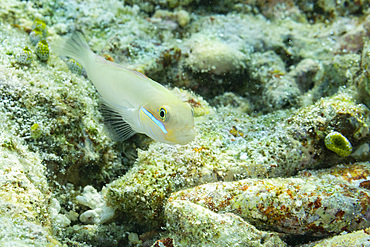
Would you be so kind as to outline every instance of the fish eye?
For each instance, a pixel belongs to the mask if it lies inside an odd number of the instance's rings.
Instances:
[[[166,108],[162,107],[158,110],[159,114],[159,116],[163,122],[164,121],[167,119],[167,112]]]

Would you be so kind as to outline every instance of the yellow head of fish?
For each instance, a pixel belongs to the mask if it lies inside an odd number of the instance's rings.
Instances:
[[[141,107],[139,114],[140,123],[146,134],[155,140],[170,144],[186,144],[195,139],[195,133],[193,115],[192,109],[190,105],[176,98],[170,97],[173,98],[170,102],[167,95],[166,101],[160,100],[158,102],[152,101],[152,102]]]

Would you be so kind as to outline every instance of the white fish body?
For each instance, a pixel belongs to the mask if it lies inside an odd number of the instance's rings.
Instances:
[[[73,58],[85,68],[88,76],[100,94],[104,105],[103,112],[106,121],[117,135],[118,139],[124,140],[136,133],[143,133],[157,141],[172,144],[186,144],[193,140],[195,136],[194,122],[193,117],[192,110],[189,104],[185,103],[163,86],[140,73],[123,67],[115,63],[106,60],[102,57],[97,55],[91,51],[81,33],[75,32],[67,39],[62,41],[58,41],[53,44],[53,49],[60,55],[67,56]]]

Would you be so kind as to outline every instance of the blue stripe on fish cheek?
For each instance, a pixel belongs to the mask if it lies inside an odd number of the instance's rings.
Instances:
[[[153,132],[151,127],[149,127],[149,129],[153,137],[157,140],[158,140],[158,137],[153,133],[155,132]]]
[[[155,118],[153,114],[143,107],[142,106],[141,110],[151,121],[161,129],[164,134],[167,134],[168,132],[165,127],[163,123],[159,120]]]

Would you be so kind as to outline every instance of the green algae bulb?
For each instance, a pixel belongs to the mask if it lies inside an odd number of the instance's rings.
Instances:
[[[49,56],[49,46],[46,40],[42,40],[37,43],[35,52],[39,59],[44,62],[48,60]]]
[[[348,139],[340,133],[335,131],[333,131],[325,137],[325,146],[330,150],[334,152],[343,157],[345,157],[351,154],[352,150],[352,146]]]

